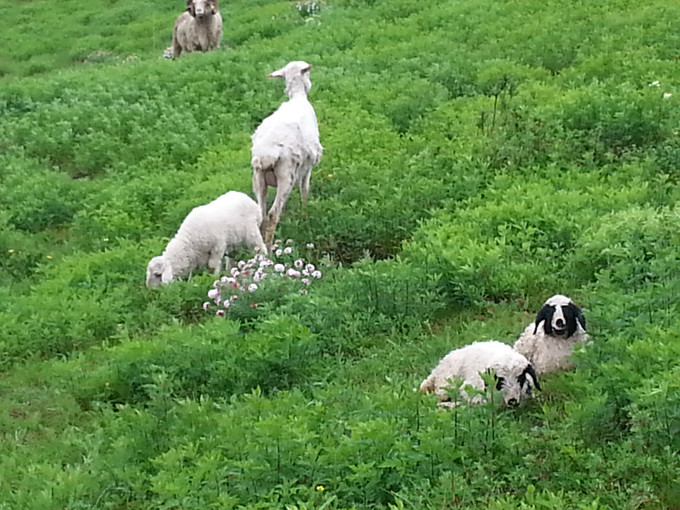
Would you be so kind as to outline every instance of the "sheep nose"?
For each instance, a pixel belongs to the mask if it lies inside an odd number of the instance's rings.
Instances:
[[[557,319],[556,324],[556,326],[560,328],[564,327],[564,320],[560,318],[561,319]]]
[[[516,398],[512,398],[508,400],[508,405],[513,407],[518,405],[519,402],[518,401]]]

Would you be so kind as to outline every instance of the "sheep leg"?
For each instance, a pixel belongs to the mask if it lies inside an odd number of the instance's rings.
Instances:
[[[261,233],[259,229],[257,229],[248,233],[246,241],[247,246],[252,250],[257,251],[263,255],[267,255],[268,252],[266,244],[265,244]]]
[[[268,213],[267,218],[264,239],[267,246],[271,248],[274,238],[274,234],[287,200],[293,188],[293,176],[291,172],[284,176],[277,173],[277,190],[274,202]]]
[[[258,226],[263,234],[265,231],[267,220],[267,194],[268,188],[265,174],[261,171],[255,170],[253,174],[253,190],[257,200],[261,213],[261,224]]]
[[[219,274],[222,266],[222,262],[224,255],[224,250],[220,251],[218,250],[210,252],[207,265],[210,270],[215,274]]]
[[[306,209],[310,187],[311,173],[311,168],[303,178],[300,184],[300,189],[302,205]]]

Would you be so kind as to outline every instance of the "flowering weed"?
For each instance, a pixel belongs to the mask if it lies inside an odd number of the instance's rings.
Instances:
[[[281,302],[283,296],[294,294],[307,295],[313,282],[322,278],[323,272],[307,258],[315,246],[308,242],[302,250],[305,255],[301,255],[290,238],[284,244],[278,239],[272,249],[273,255],[269,257],[259,253],[247,260],[239,260],[228,274],[213,282],[212,288],[207,293],[209,300],[203,303],[203,309],[207,311],[215,310],[217,317],[225,317],[229,311],[241,318],[252,316],[254,310],[264,304],[275,305]]]

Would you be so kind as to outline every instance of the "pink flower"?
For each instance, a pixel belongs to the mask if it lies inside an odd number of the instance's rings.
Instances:
[[[248,290],[250,293],[255,292],[258,288],[257,284],[253,283],[249,285]]]
[[[292,268],[290,268],[286,273],[286,275],[293,278],[297,278],[300,277],[300,272]]]
[[[294,261],[294,266],[299,269],[300,269],[304,266],[304,262],[302,259],[298,259]]]
[[[251,303],[250,306],[252,308],[256,308],[258,307],[258,303]]]
[[[302,294],[300,295],[306,295],[308,294],[308,290],[306,288],[302,288],[304,289],[301,289],[300,293]]]
[[[279,263],[274,265],[274,270],[277,272],[281,273],[285,270],[285,266],[284,265]]]
[[[284,250],[278,249],[275,251],[275,255],[278,257],[280,257],[282,255],[283,251]]]
[[[206,302],[208,301],[204,302],[202,306],[205,311],[207,311],[208,310],[210,306],[210,302]]]
[[[293,243],[293,240],[291,239],[287,239],[285,244],[288,245]]]
[[[246,261],[245,263],[242,259],[241,261],[239,261],[237,265],[238,269],[242,270],[246,265]]]
[[[311,276],[317,279],[321,278],[322,276],[322,275],[321,271],[317,270],[316,270],[311,273]]]
[[[292,252],[292,248],[290,247],[286,247],[283,251],[284,254],[291,254]]]
[[[216,312],[216,316],[221,317],[223,317],[222,318],[226,316],[226,311],[224,310],[219,310]]]
[[[214,300],[215,299],[220,295],[220,293],[218,289],[210,289],[207,294],[209,298]]]
[[[236,268],[232,268],[230,271],[230,273],[232,276],[233,277],[237,277],[239,274],[239,270]]]
[[[307,243],[306,246],[306,247],[310,249],[314,248],[314,244],[310,242],[311,243]]]
[[[306,285],[310,285],[311,281],[307,278],[303,278],[302,277],[301,282]]]
[[[316,269],[314,265],[310,263],[309,265],[308,263],[305,269],[310,273],[312,273]]]

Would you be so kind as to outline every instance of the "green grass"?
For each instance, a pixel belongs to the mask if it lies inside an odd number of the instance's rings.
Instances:
[[[0,2],[0,442],[0,509],[383,508],[669,509],[680,507],[680,328],[676,319],[680,310],[679,75],[677,68],[680,8],[667,2],[448,1],[430,4],[401,0],[324,0],[310,17],[304,1],[221,2],[225,24],[223,49],[166,62],[161,57],[183,3],[153,4],[131,0]],[[146,262],[163,248],[189,210],[231,189],[251,191],[250,134],[284,98],[282,83],[264,78],[267,73],[299,58],[313,63],[311,99],[317,112],[325,155],[313,174],[310,202],[304,212],[294,191],[277,234],[298,246],[315,243],[305,254],[325,272],[306,294],[268,281],[221,319],[201,308],[214,277],[206,274],[153,291],[144,287]],[[412,391],[447,351],[483,338],[512,343],[548,297],[560,292],[582,305],[594,343],[575,354],[576,369],[542,379],[543,391],[525,407],[509,411],[492,405],[438,412],[433,398]]]

